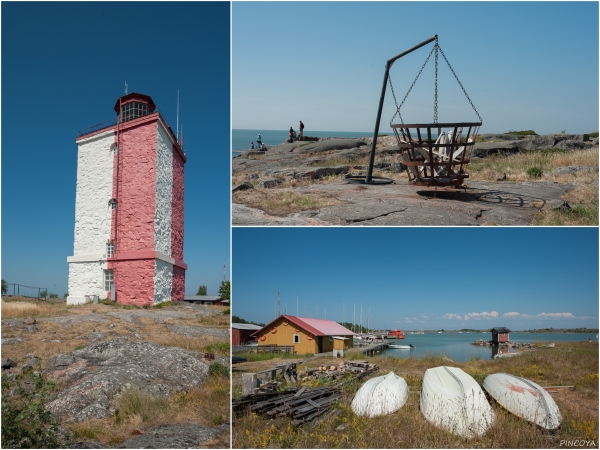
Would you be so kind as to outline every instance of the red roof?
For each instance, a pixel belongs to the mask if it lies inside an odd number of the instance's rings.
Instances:
[[[290,322],[306,330],[315,336],[352,336],[354,333],[332,320],[327,320],[284,315],[281,316],[267,324],[263,328],[252,334],[255,335],[259,334],[262,330],[267,329],[276,321],[281,318],[285,318]]]

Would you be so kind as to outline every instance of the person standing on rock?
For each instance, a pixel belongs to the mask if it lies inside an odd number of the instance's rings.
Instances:
[[[302,137],[303,136],[304,126],[303,122],[300,119],[299,126],[299,137]]]
[[[260,134],[258,134],[257,143],[257,148],[261,148],[262,146],[262,139]]]

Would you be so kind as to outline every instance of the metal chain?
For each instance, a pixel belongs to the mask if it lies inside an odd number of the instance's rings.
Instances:
[[[395,113],[390,122],[390,126],[392,124],[394,119],[397,114],[400,119],[402,124],[404,124],[400,111],[400,109],[404,103],[415,84],[430,58],[436,48],[435,46],[431,51],[420,70],[405,96],[400,104],[398,106],[393,88],[391,80],[391,77],[388,76],[388,80],[391,88],[395,104],[397,109]],[[437,101],[437,87],[436,89],[436,103]],[[437,84],[437,76],[436,78],[436,86]]]
[[[436,42],[434,47],[435,51],[435,84],[434,107],[434,115],[433,124],[438,123],[438,49],[439,45],[436,37]]]
[[[483,121],[481,117],[472,102],[461,83],[449,62],[446,57],[440,46],[438,45],[440,51],[445,60],[456,79],[466,97],[479,118],[480,122],[484,122]],[[437,77],[436,75],[436,79],[437,81]],[[437,92],[436,90],[436,94],[437,96]]]

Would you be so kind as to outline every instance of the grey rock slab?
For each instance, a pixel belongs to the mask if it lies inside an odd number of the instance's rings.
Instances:
[[[254,186],[249,182],[244,182],[239,185],[233,188],[232,191],[233,192],[239,191],[241,190],[254,189]]]
[[[8,345],[17,344],[24,341],[24,339],[16,337],[17,338],[2,338],[1,341],[1,345]]]
[[[57,317],[43,318],[39,319],[39,322],[47,321],[56,323],[61,325],[65,328],[70,328],[74,324],[78,323],[91,322],[103,323],[110,322],[104,315],[92,313],[93,314],[74,315]]]
[[[324,226],[332,224],[321,220],[314,220],[312,217],[318,212],[307,212],[292,214],[286,217],[273,216],[268,214],[261,210],[232,202],[232,225],[262,226]]]
[[[185,325],[169,325],[168,328],[171,332],[182,335],[191,337],[195,337],[210,336],[220,338],[225,340],[229,340],[229,328],[214,328],[204,327]]]
[[[553,174],[571,174],[579,172],[598,172],[599,166],[564,166],[557,169],[548,173]]]
[[[369,186],[350,184],[340,181],[326,184],[317,184],[306,187],[293,188],[293,191],[301,193],[316,193],[333,196],[345,203],[328,207],[303,215],[291,215],[286,218],[296,225],[324,224],[339,225],[479,225],[486,224],[509,225],[530,225],[535,213],[546,207],[554,208],[565,203],[560,197],[575,187],[571,184],[561,184],[543,181],[539,182],[499,183],[468,182],[466,190],[440,189],[436,193],[434,189],[410,186],[405,182],[384,186]],[[243,217],[237,216],[237,209],[233,207],[233,224],[243,224]],[[254,224],[267,224],[267,220],[262,223],[255,219],[261,216],[259,211],[253,210]],[[277,222],[271,220],[268,224],[287,224],[284,218],[278,218]]]
[[[165,347],[149,342],[133,342],[117,339],[91,345],[83,349],[61,355],[48,361],[48,369],[44,372],[48,379],[61,383],[66,388],[57,394],[46,406],[49,410],[69,423],[96,418],[105,418],[114,416],[114,399],[126,389],[136,389],[156,397],[164,397],[173,393],[200,386],[208,376],[208,366],[203,360],[201,354],[174,347]]]
[[[122,320],[133,323],[137,323],[140,318],[149,318],[154,320],[158,323],[164,323],[165,319],[169,318],[174,319],[188,318],[194,315],[190,312],[174,310],[147,310],[142,309],[138,310],[125,310],[108,312],[106,315]]]
[[[142,434],[131,438],[125,441],[119,448],[145,449],[149,448],[162,449],[194,449],[199,448],[205,442],[213,440],[220,434],[224,432],[224,428],[212,428],[196,424],[175,424],[173,425],[162,425],[146,431]]]

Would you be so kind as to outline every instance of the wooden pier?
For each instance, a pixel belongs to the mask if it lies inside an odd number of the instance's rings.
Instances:
[[[373,356],[374,354],[379,352],[389,347],[389,343],[386,342],[382,343],[378,343],[370,344],[362,346],[354,347],[348,351],[358,352],[356,351],[361,352],[369,356]]]

